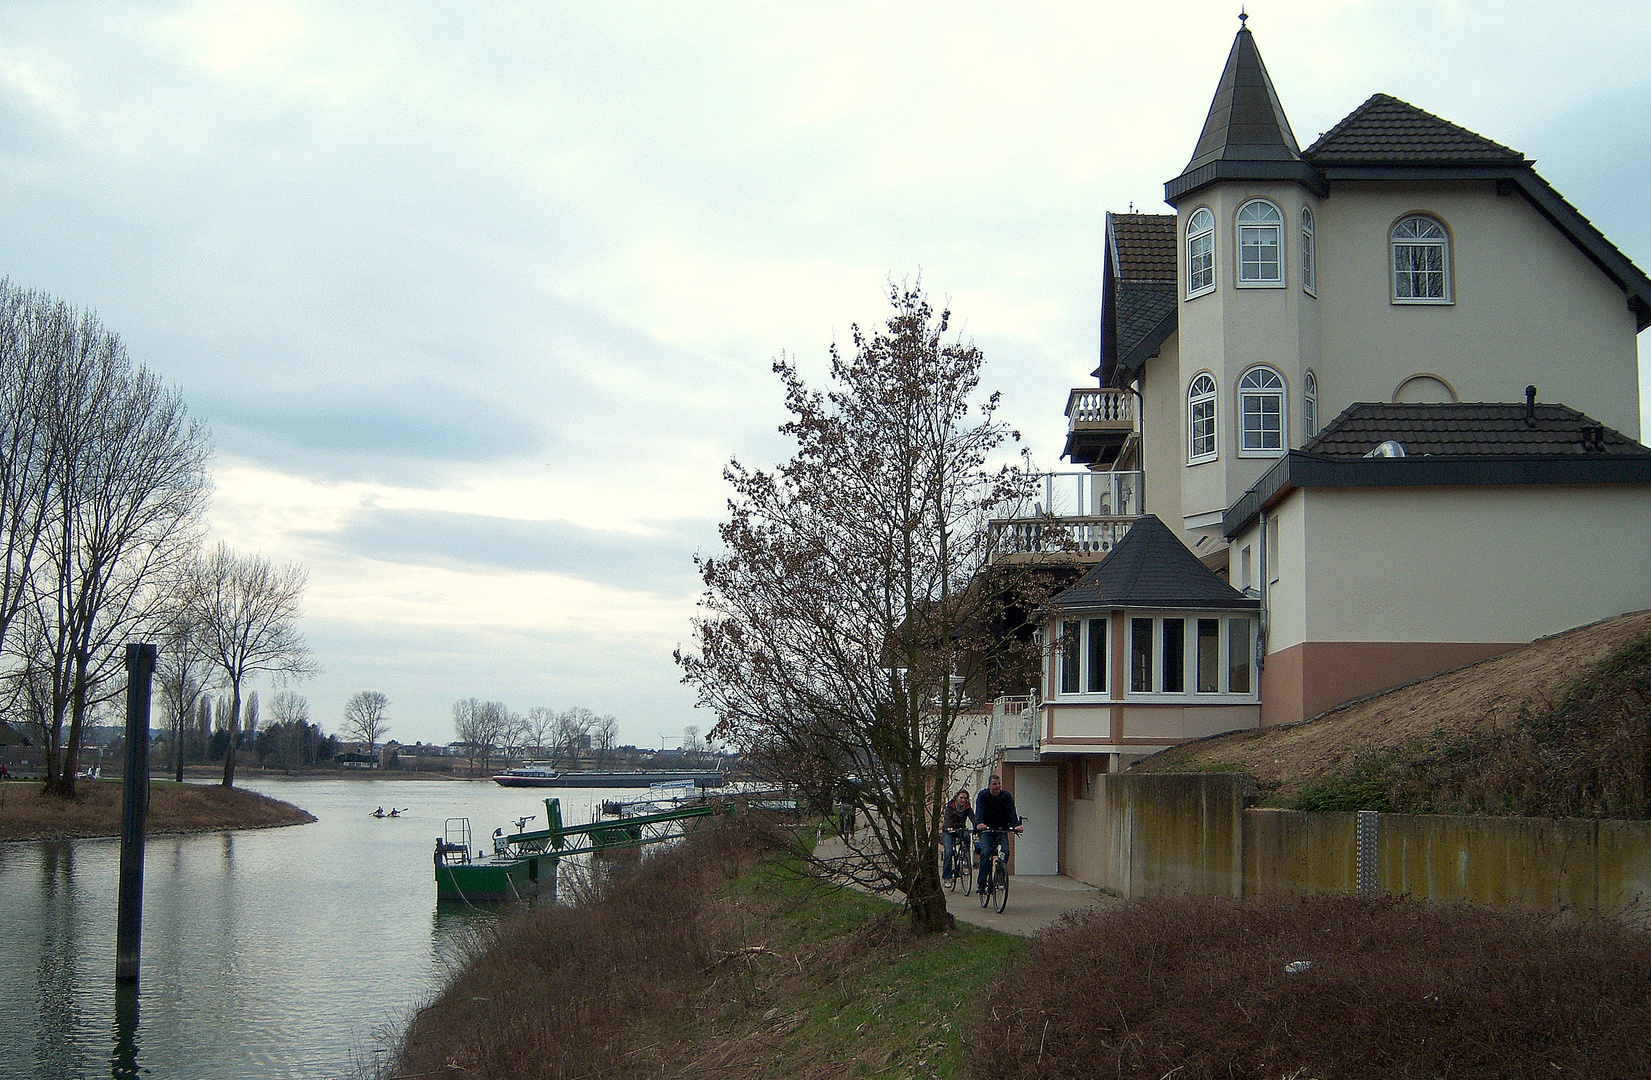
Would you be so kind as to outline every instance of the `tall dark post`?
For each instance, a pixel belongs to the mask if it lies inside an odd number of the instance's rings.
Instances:
[[[138,983],[141,944],[142,894],[144,863],[144,828],[149,799],[148,742],[151,708],[151,685],[157,654],[155,644],[127,644],[125,660],[128,680],[123,815],[118,895],[116,985]]]

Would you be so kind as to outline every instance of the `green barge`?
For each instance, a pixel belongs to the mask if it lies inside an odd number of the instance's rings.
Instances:
[[[478,904],[526,900],[547,892],[554,897],[559,861],[581,855],[617,852],[682,836],[692,820],[716,813],[713,805],[696,805],[567,827],[562,822],[558,798],[544,799],[546,828],[530,831],[525,828],[532,816],[516,819],[516,832],[506,835],[503,829],[494,830],[492,855],[474,847],[468,818],[447,818],[444,835],[437,838],[434,857],[437,900]]]

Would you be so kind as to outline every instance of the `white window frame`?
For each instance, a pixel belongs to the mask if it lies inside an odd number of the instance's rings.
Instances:
[[[1215,218],[1209,207],[1199,207],[1189,216],[1185,244],[1187,267],[1187,298],[1191,299],[1211,292],[1216,288],[1215,265]]]
[[[1200,703],[1220,701],[1251,702],[1258,700],[1258,682],[1253,653],[1258,619],[1255,612],[1193,610],[1148,612],[1150,611],[1125,611],[1123,699]],[[1166,692],[1162,690],[1164,670],[1163,625],[1166,618],[1183,622],[1182,649],[1182,692]],[[1219,624],[1216,659],[1217,690],[1200,691],[1199,646],[1198,628],[1200,620],[1215,620]],[[1151,622],[1150,690],[1134,689],[1136,620]],[[1245,653],[1249,690],[1231,691],[1233,648],[1232,622],[1236,619],[1246,620],[1248,639],[1241,643]]]
[[[1396,305],[1449,305],[1453,303],[1451,249],[1450,234],[1442,220],[1430,214],[1412,212],[1393,224],[1389,240],[1391,302]],[[1439,296],[1405,295],[1414,292],[1417,275],[1437,276]],[[1417,255],[1430,250],[1437,252],[1437,267],[1416,268]]]
[[[1194,377],[1189,385],[1187,407],[1188,465],[1196,464],[1217,459],[1219,455],[1218,385],[1210,372],[1201,372]],[[1207,421],[1208,435],[1202,438],[1199,431],[1200,425]],[[1207,388],[1201,388],[1201,384],[1207,384]],[[1201,441],[1206,448],[1200,449]]]
[[[1054,685],[1057,692],[1050,697],[1057,699],[1107,699],[1111,681],[1110,612],[1066,613],[1054,623],[1055,652]],[[1093,640],[1097,627],[1101,636],[1099,660],[1100,666],[1100,687],[1092,690],[1095,683]],[[1067,661],[1072,654],[1077,658],[1076,691],[1066,690],[1068,672]],[[1067,624],[1075,624],[1075,631],[1069,635]],[[1069,651],[1068,642],[1073,646],[1075,651]]]
[[[1235,216],[1235,237],[1236,283],[1239,288],[1283,288],[1286,284],[1286,246],[1284,242],[1283,214],[1277,205],[1266,199],[1252,199],[1242,205]],[[1252,272],[1246,264],[1246,248],[1253,248],[1264,252],[1269,245],[1274,249],[1271,264],[1273,277],[1265,276],[1269,260],[1257,259]]]
[[[1315,372],[1309,368],[1304,375],[1304,391],[1303,441],[1313,438],[1319,431],[1318,419],[1319,415],[1318,384]]]
[[[1281,457],[1289,448],[1287,405],[1287,388],[1281,373],[1266,365],[1256,365],[1245,371],[1237,383],[1239,439],[1239,457]],[[1278,419],[1277,446],[1266,446],[1266,430],[1264,422],[1269,402],[1273,405]],[[1250,406],[1251,400],[1258,405],[1253,414],[1263,418],[1263,423],[1253,429],[1250,422],[1252,411]],[[1269,378],[1273,381],[1272,385],[1264,382]]]
[[[1314,215],[1310,207],[1303,206],[1301,212],[1302,278],[1303,291],[1316,297],[1316,252]]]

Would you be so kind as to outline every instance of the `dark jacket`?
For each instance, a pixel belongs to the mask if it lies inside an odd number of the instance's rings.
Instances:
[[[956,807],[955,802],[950,802],[946,805],[943,822],[943,828],[949,830],[968,829],[974,820],[974,812],[971,806],[965,805],[961,808]]]
[[[1020,823],[1012,794],[1005,789],[993,797],[989,788],[981,791],[977,797],[975,811],[975,821],[992,830],[1004,830],[1013,828]]]

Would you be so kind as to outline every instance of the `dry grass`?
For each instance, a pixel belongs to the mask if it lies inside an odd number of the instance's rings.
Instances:
[[[0,841],[118,836],[121,828],[123,788],[119,780],[79,781],[75,801],[45,797],[41,783],[25,781],[0,782]],[[317,819],[298,807],[243,789],[224,789],[216,785],[181,785],[164,781],[152,781],[146,827],[148,834],[179,833],[274,827],[307,823]]]
[[[1446,742],[1513,730],[1523,718],[1551,709],[1563,700],[1577,679],[1651,631],[1651,611],[1640,611],[1542,639],[1529,646],[1331,711],[1299,725],[1236,733],[1175,748],[1138,764],[1136,770],[1157,772],[1240,771],[1254,775],[1271,803],[1289,805],[1304,786],[1329,778],[1366,772],[1372,760],[1391,761]]]
[[[1651,939],[1611,923],[1556,925],[1537,916],[1497,913],[1461,906],[1339,897],[1240,903],[1207,899],[1144,901],[1072,921],[1040,937],[980,1002],[971,1074],[995,1080],[1105,1077],[1188,1080],[1536,1080],[1614,1080],[1651,1076]],[[1312,966],[1292,975],[1285,967],[1303,959]]]

